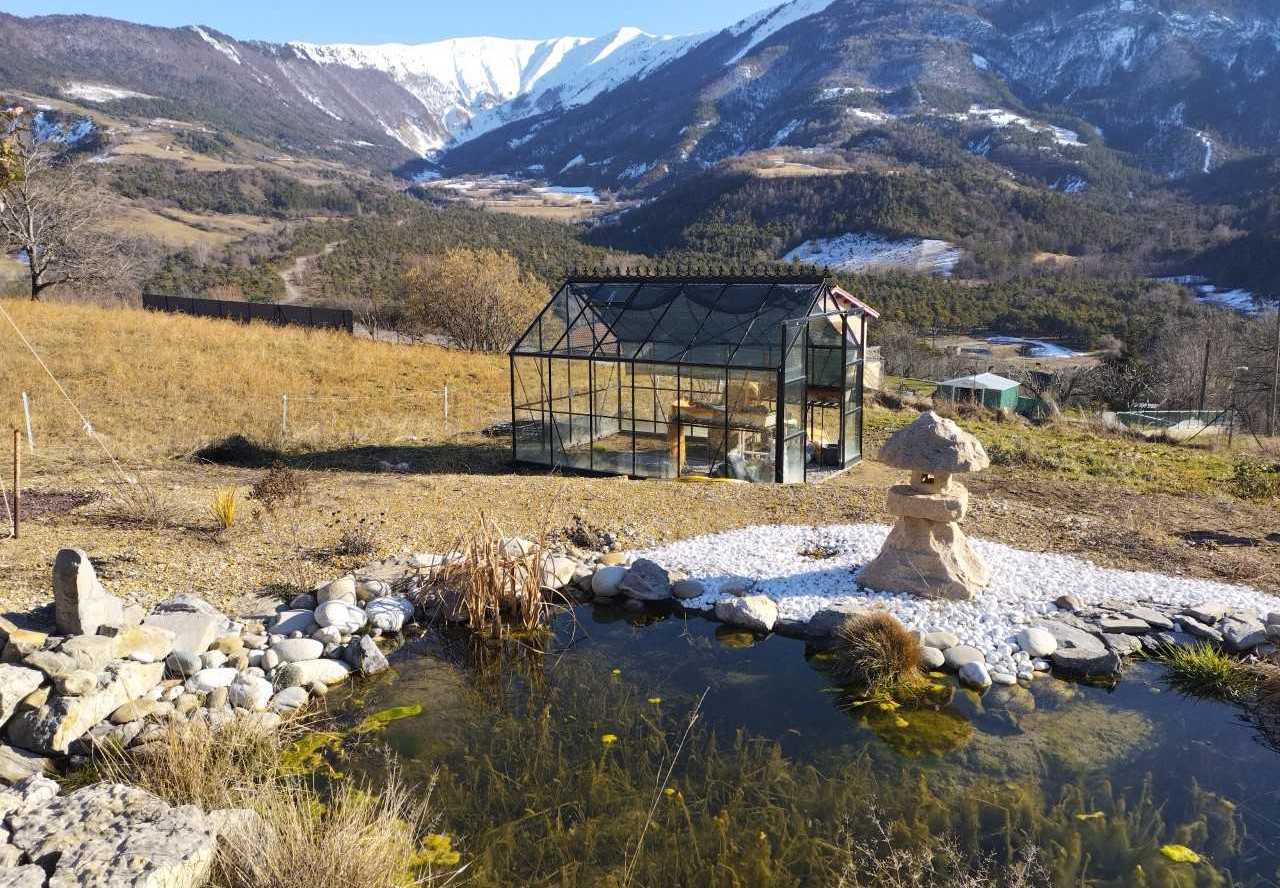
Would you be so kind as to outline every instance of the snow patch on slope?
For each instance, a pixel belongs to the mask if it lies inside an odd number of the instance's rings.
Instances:
[[[32,118],[32,137],[37,144],[58,143],[67,146],[74,146],[94,133],[96,129],[95,124],[88,118],[81,118],[68,125],[60,123],[42,110]]]
[[[200,26],[191,26],[192,30],[219,52],[238,65],[243,63],[235,47],[212,36]]]
[[[143,93],[109,85],[72,82],[62,88],[62,94],[69,97],[97,103],[102,103],[131,98],[153,99],[157,97]]]
[[[918,238],[892,239],[869,233],[849,233],[838,237],[809,240],[792,250],[783,257],[785,261],[814,265],[850,272],[890,269],[897,269],[949,275],[961,257],[961,249],[948,241]]]
[[[741,61],[750,51],[784,28],[802,19],[822,11],[830,6],[834,0],[792,0],[794,1],[761,12],[747,18],[728,29],[729,33],[735,36],[751,35],[746,44],[728,61],[726,65],[734,65]]]

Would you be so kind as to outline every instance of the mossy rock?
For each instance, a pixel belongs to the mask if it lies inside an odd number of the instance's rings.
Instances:
[[[720,626],[715,630],[714,637],[719,644],[725,647],[733,649],[744,649],[754,647],[759,640],[755,634],[749,631],[728,626]]]

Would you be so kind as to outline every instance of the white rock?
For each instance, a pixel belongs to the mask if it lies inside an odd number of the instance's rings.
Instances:
[[[407,598],[403,596],[388,596],[370,600],[364,608],[369,624],[386,632],[399,632],[405,624],[413,618],[415,611],[413,603]]]
[[[262,678],[242,672],[228,687],[228,701],[233,706],[254,711],[259,711],[265,709],[272,698],[274,689],[271,683]]]
[[[592,578],[591,588],[593,595],[599,598],[613,598],[619,594],[619,585],[626,576],[627,568],[621,565],[613,565],[598,568]]]
[[[366,621],[365,612],[357,606],[341,601],[331,601],[319,605],[314,613],[315,621],[322,627],[333,627],[338,629],[342,632],[351,633],[356,631],[364,626]]]
[[[335,580],[320,588],[316,593],[317,606],[332,601],[340,601],[355,604],[357,597],[357,592],[355,578],[351,575],[346,575]]]
[[[322,642],[314,639],[286,639],[272,645],[268,651],[275,655],[274,664],[317,659],[322,656],[324,646]]]
[[[717,619],[729,624],[741,626],[757,631],[768,632],[772,630],[778,618],[778,609],[776,604],[765,595],[751,595],[739,598],[735,597],[726,598],[716,603],[714,612]]]
[[[185,687],[188,692],[199,694],[210,693],[219,688],[226,688],[234,681],[238,674],[237,670],[231,667],[203,668],[186,681]]]
[[[309,698],[309,694],[305,687],[298,686],[281,689],[270,701],[271,710],[277,712],[286,712],[295,710],[306,704]]]
[[[958,674],[960,681],[968,686],[979,689],[984,689],[992,685],[992,678],[984,663],[976,661],[965,662],[959,669]]]
[[[1057,642],[1051,633],[1041,627],[1029,627],[1019,631],[1016,635],[1015,639],[1019,647],[1030,656],[1036,658],[1045,658],[1051,656],[1057,649]]]
[[[285,664],[278,670],[276,678],[276,687],[283,688],[298,686],[305,686],[318,682],[326,686],[337,684],[346,680],[352,671],[352,667],[340,660],[326,659],[318,659]]]

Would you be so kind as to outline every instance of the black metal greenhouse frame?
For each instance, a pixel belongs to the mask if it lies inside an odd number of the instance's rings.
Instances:
[[[857,457],[847,461],[847,393],[852,384],[857,412],[861,414],[868,316],[879,317],[878,313],[838,287],[825,275],[698,276],[630,274],[592,274],[570,276],[516,341],[509,353],[513,462],[519,465],[562,466],[520,458],[518,450],[519,423],[517,415],[516,359],[564,360],[587,363],[589,405],[589,440],[595,442],[597,426],[595,362],[629,366],[632,410],[636,400],[636,365],[670,366],[676,369],[676,399],[682,397],[680,368],[724,371],[724,385],[728,391],[733,371],[776,373],[774,482],[784,483],[786,445],[797,438],[803,454],[807,440],[807,421],[809,410],[809,354],[816,348],[834,349],[812,344],[809,324],[818,319],[839,317],[841,386],[839,448],[844,469],[861,461],[864,426],[860,415],[857,422]],[[633,286],[619,310],[626,312],[630,302],[645,286],[662,285],[685,287],[691,285],[721,285],[716,301],[679,355],[649,359],[599,353],[609,336],[618,341],[613,327],[586,298],[550,351],[542,346],[540,328],[538,350],[521,350],[521,346],[567,287],[596,285]],[[769,285],[769,290],[725,361],[685,361],[726,292],[734,285]],[[747,340],[777,286],[814,286],[806,314],[779,321],[780,359],[776,364],[735,364],[732,360]],[[592,332],[592,347],[588,354],[558,352],[553,349],[574,332],[576,323],[589,313],[606,329],[601,337]],[[788,385],[804,384],[798,431],[787,434],[785,401]],[[548,372],[542,404],[542,427],[555,429],[552,382]],[[860,322],[856,357],[850,362],[848,323],[852,317]],[[644,477],[637,474],[636,417],[631,415],[631,477]],[[568,467],[588,474],[617,475],[618,471],[594,468],[595,450],[591,449],[591,468]],[[816,308],[835,297],[852,307],[814,313]],[[677,300],[673,297],[649,330],[653,336]],[[789,372],[791,350],[799,346],[803,360]],[[729,408],[723,411],[726,441],[731,428]],[[623,416],[623,386],[618,387],[618,413]],[[803,457],[804,481],[808,480],[808,459]],[[848,374],[851,365],[858,369],[851,385]],[[803,344],[793,326],[805,334]],[[655,408],[659,389],[653,388]]]

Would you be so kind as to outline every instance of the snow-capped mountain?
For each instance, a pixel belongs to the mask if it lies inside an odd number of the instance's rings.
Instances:
[[[384,72],[418,99],[448,135],[427,148],[441,148],[449,141],[465,140],[523,117],[583,104],[622,83],[642,77],[696,45],[704,36],[678,37],[651,35],[634,28],[623,28],[602,38],[567,37],[538,41],[483,37],[458,39],[415,45],[289,44],[303,56],[321,65]]]
[[[383,169],[431,154],[448,171],[553,175],[564,185],[650,188],[744,153],[775,146],[870,151],[915,127],[1067,193],[1088,192],[1092,174],[1084,163],[1100,144],[1170,177],[1213,170],[1241,153],[1275,150],[1280,133],[1280,4],[1273,0],[790,0],[709,34],[665,38],[626,28],[607,35],[536,40],[465,38],[418,45],[276,44],[237,40],[203,25],[169,30],[86,16],[0,17],[0,90],[61,97],[118,114],[191,120],[289,150],[339,158]]]
[[[531,167],[557,171],[576,159],[565,183],[618,186],[665,181],[750,151],[779,146],[841,149],[875,147],[893,128],[919,125],[999,163],[1012,154],[1040,180],[1076,194],[1090,187],[1082,162],[1093,144],[1118,149],[1156,171],[1175,177],[1210,171],[1242,151],[1275,150],[1280,130],[1280,4],[1256,0],[794,0],[700,41],[671,63],[586,105],[514,124],[454,146],[443,159],[448,170],[518,173]]]

